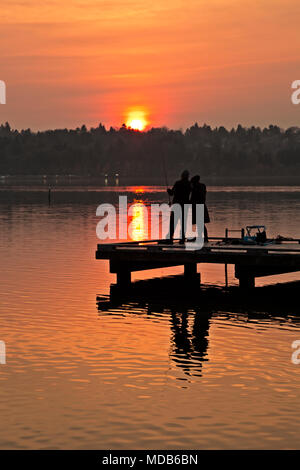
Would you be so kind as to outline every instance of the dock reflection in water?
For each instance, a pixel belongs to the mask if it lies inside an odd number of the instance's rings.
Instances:
[[[126,312],[126,314],[143,314],[153,318],[158,314],[168,317],[171,333],[170,339],[171,343],[169,356],[176,366],[181,368],[186,376],[202,377],[203,362],[208,361],[209,333],[211,318],[217,319],[244,322],[245,326],[252,323],[272,323],[277,326],[300,326],[300,315],[295,314],[298,310],[297,293],[300,287],[300,282],[294,282],[257,288],[255,292],[241,292],[238,287],[222,288],[216,286],[204,287],[188,285],[183,275],[177,275],[162,279],[153,279],[137,281],[125,290],[112,283],[110,290],[110,296],[97,296],[97,307],[101,315],[114,315],[115,310]],[[230,313],[224,313],[224,307],[228,308]],[[186,380],[182,377],[177,377],[178,380]],[[278,307],[281,313],[278,318]]]

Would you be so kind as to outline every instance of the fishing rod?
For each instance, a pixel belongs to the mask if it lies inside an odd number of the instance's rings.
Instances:
[[[165,184],[168,191],[169,184],[168,186],[168,178],[167,174],[165,160],[165,156],[163,152],[162,156],[163,172],[164,172]],[[171,201],[170,194],[168,194],[169,201],[169,205],[171,205]]]

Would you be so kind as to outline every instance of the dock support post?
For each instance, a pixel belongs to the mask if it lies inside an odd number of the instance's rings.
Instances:
[[[131,272],[128,270],[124,270],[124,269],[117,272],[117,285],[121,287],[125,287],[130,285],[131,283]]]
[[[254,288],[255,286],[255,276],[253,270],[249,269],[249,267],[236,265],[235,268],[235,277],[239,279],[239,286],[242,288]]]
[[[192,281],[197,280],[199,283],[200,281],[200,275],[201,274],[197,273],[197,263],[188,263],[184,264],[184,278],[188,281]]]
[[[197,264],[195,263],[186,263],[188,264],[184,264],[184,276],[187,277],[194,277],[197,273]]]
[[[242,288],[254,288],[255,286],[255,277],[250,275],[243,275],[239,277],[239,286]]]

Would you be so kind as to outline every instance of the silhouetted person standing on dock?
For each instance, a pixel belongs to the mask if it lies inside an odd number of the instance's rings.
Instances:
[[[205,224],[210,222],[210,218],[206,204],[206,195],[207,191],[206,189],[206,185],[200,182],[200,175],[196,175],[191,178],[191,195],[190,202],[192,205],[192,223],[194,226],[197,222],[196,215],[196,204],[204,204],[204,242],[208,242],[208,233]],[[199,232],[198,235],[199,237]]]
[[[180,205],[181,209],[181,216],[180,218],[171,211],[170,218],[170,229],[169,234],[170,242],[173,243],[173,238],[175,230],[180,219],[181,221],[181,229],[182,227],[181,235],[181,239],[180,243],[184,244],[185,240],[186,220],[186,215],[184,212],[184,205],[189,203],[191,188],[189,177],[189,173],[186,169],[182,174],[180,180],[176,181],[172,189],[168,188],[167,191],[169,195],[173,196],[172,204],[176,204]]]

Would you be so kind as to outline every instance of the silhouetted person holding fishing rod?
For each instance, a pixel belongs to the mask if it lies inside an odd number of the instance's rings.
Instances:
[[[191,195],[190,202],[192,205],[192,223],[193,225],[197,224],[196,211],[196,204],[204,204],[204,242],[208,242],[208,234],[207,229],[205,224],[210,222],[209,213],[206,204],[206,195],[207,191],[206,189],[206,185],[200,182],[200,175],[196,175],[191,178]],[[199,226],[197,230],[199,231]],[[199,237],[199,232],[198,234]]]
[[[182,174],[180,180],[176,181],[172,189],[168,188],[167,191],[170,196],[173,196],[172,204],[176,204],[180,205],[181,209],[181,214],[175,214],[171,210],[170,219],[170,225],[169,238],[171,243],[173,243],[173,238],[175,230],[179,221],[181,221],[181,239],[180,243],[184,244],[185,240],[186,219],[187,215],[184,211],[184,205],[189,203],[191,188],[189,177],[189,173],[186,169]]]

